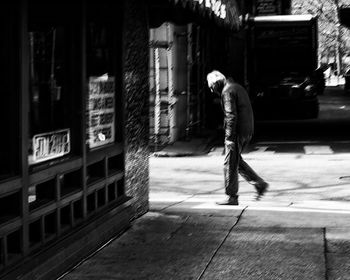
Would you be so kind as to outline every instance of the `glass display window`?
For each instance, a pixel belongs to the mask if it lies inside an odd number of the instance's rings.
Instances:
[[[88,86],[86,110],[86,142],[88,149],[93,149],[103,147],[109,144],[113,144],[116,139],[116,64],[117,26],[115,18],[116,5],[113,1],[103,0],[97,5],[91,1],[88,1],[87,8],[87,32],[86,36],[87,64],[87,78]]]
[[[74,142],[78,142],[79,134],[79,71],[75,72],[76,65],[80,63],[77,48],[79,44],[75,31],[73,16],[73,11],[63,9],[64,5],[57,2],[47,2],[40,0],[32,3],[29,10],[29,27],[28,34],[30,61],[29,73],[30,81],[29,90],[30,94],[29,103],[29,156],[28,160],[31,165],[62,157],[71,153],[74,149]]]
[[[20,148],[19,137],[20,126],[19,115],[19,106],[20,102],[19,96],[20,74],[19,51],[19,40],[18,5],[17,1],[11,1],[6,4],[6,13],[2,13],[0,20],[0,31],[2,38],[0,42],[0,85],[1,83],[0,95],[2,107],[0,111],[1,134],[0,141],[0,181],[18,175],[19,169],[19,152]]]

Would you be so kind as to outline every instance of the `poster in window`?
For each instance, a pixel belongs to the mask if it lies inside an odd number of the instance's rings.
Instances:
[[[115,81],[114,77],[109,77],[106,75],[98,77],[90,77],[88,87],[87,110],[87,144],[90,149],[100,147],[107,144],[113,143],[115,139]]]

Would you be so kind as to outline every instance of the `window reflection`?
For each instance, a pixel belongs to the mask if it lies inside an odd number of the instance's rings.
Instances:
[[[29,67],[28,72],[30,80],[29,86],[28,143],[28,160],[30,165],[55,160],[55,162],[65,155],[79,152],[79,146],[81,135],[81,96],[82,92],[81,67],[81,40],[79,35],[82,29],[78,23],[79,14],[74,5],[67,9],[66,1],[55,2],[42,0],[35,0],[28,8],[28,27]]]
[[[2,13],[0,20],[0,32],[1,36],[0,47],[0,82],[1,86],[0,93],[1,106],[0,115],[1,132],[0,143],[0,181],[18,175],[19,159],[19,124],[19,98],[20,72],[19,55],[18,51],[19,47],[19,29],[16,10],[18,9],[18,5],[17,1],[10,1],[6,5],[6,13]]]
[[[87,104],[87,144],[90,149],[102,147],[115,141],[115,48],[115,36],[116,38],[114,19],[115,15],[110,13],[112,10],[110,1],[103,1],[97,6],[93,3],[88,3],[87,44],[87,79],[88,83]]]

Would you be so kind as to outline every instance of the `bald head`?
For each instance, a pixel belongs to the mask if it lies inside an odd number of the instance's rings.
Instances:
[[[219,86],[224,84],[226,77],[220,72],[215,70],[207,74],[207,78],[208,86],[211,90],[213,92],[215,92],[219,94],[218,89],[219,91]]]

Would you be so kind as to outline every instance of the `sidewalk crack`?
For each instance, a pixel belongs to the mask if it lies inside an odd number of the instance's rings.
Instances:
[[[168,209],[169,208],[182,203],[194,197],[196,195],[192,195],[180,201],[175,202],[161,209],[160,212],[161,212]]]
[[[325,272],[325,280],[329,280],[329,272],[328,265],[329,267],[328,256],[328,250],[327,241],[326,232],[326,228],[323,228],[323,236],[324,250]]]
[[[187,222],[189,220],[190,216],[187,216],[185,220],[180,224],[178,228],[177,228],[173,231],[169,233],[169,235],[166,239],[166,240],[170,240],[178,231],[179,233],[180,228],[181,230]]]
[[[199,276],[198,276],[197,280],[200,280],[203,276],[205,272],[213,260],[215,256],[216,256],[218,252],[221,248],[227,239],[228,237],[235,227],[239,222],[243,214],[248,207],[247,205],[241,212],[237,219],[237,220],[231,227],[219,245],[214,252],[210,259],[207,263],[206,265]],[[328,280],[327,278],[326,280]]]

